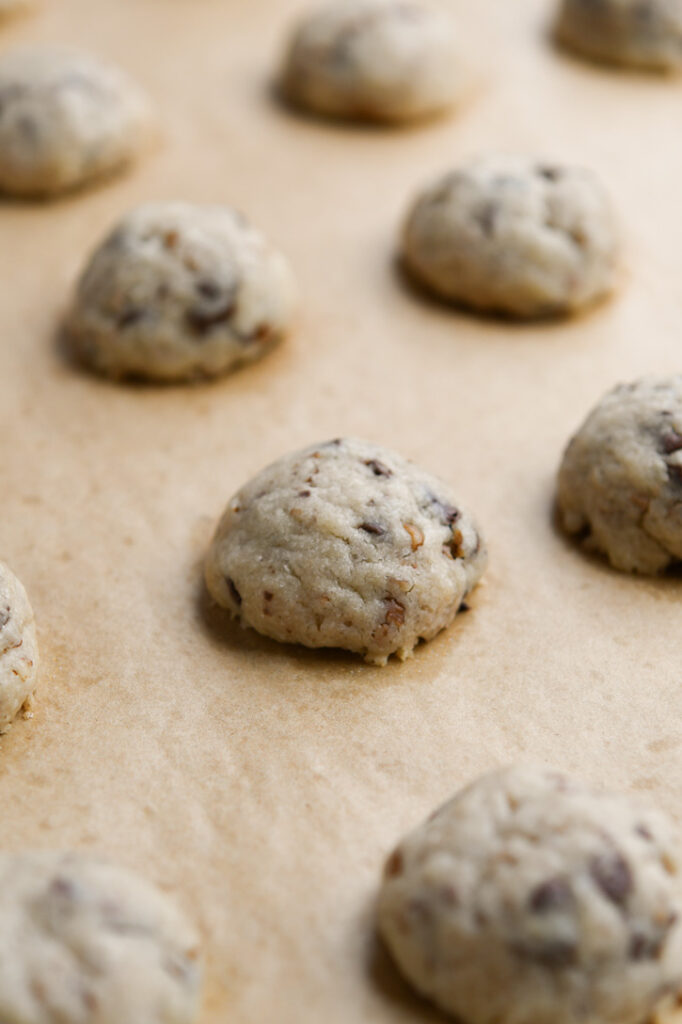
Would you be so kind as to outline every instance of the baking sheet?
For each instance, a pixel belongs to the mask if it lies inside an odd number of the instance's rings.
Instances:
[[[603,72],[556,53],[545,37],[551,4],[536,0],[452,0],[476,75],[471,98],[455,118],[405,132],[331,126],[286,112],[274,101],[268,84],[273,62],[299,0],[45,0],[41,10],[2,29],[0,48],[39,41],[80,45],[122,62],[145,84],[161,106],[163,143],[132,174],[55,204],[0,204],[0,405],[2,514],[0,552],[26,584],[37,618],[43,663],[35,715],[0,740],[0,792],[6,849],[74,847],[107,853],[174,893],[199,922],[209,956],[203,1024],[426,1022],[442,1019],[405,987],[373,939],[371,907],[383,859],[398,838],[474,774],[517,758],[547,762],[608,786],[645,793],[679,818],[681,797],[680,580],[630,579],[579,553],[555,533],[551,514],[554,475],[564,442],[599,395],[618,380],[681,369],[680,82]],[[299,446],[348,432],[390,445],[448,480],[480,519],[490,547],[490,569],[470,612],[408,662],[376,670],[350,656],[283,647],[230,627],[203,603],[200,565],[216,519],[233,490],[268,461]],[[194,388],[121,386],[93,379],[63,361],[55,329],[85,252],[129,205],[156,197],[227,202],[242,208],[292,258],[304,302],[295,335],[270,357],[224,380]],[[488,149],[535,153],[592,165],[610,186],[624,226],[627,257],[618,299],[571,323],[524,327],[467,317],[418,298],[405,288],[392,264],[396,228],[414,189],[457,161]]]

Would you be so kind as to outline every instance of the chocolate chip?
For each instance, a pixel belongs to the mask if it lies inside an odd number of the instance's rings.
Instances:
[[[10,610],[9,606],[5,608],[0,608],[0,630],[6,625],[10,618]]]
[[[628,864],[620,854],[614,851],[595,856],[590,863],[590,873],[595,883],[609,900],[618,905],[624,905],[633,886],[632,872]]]
[[[364,464],[371,469],[375,476],[388,478],[393,475],[391,470],[378,460],[370,459],[371,460],[366,460]]]
[[[225,581],[230,595],[232,599],[238,606],[242,604],[242,598],[233,580],[229,577],[225,577]]]
[[[186,315],[186,321],[191,330],[200,335],[204,335],[214,328],[228,321],[234,313],[235,305],[233,298],[229,298],[221,305],[214,309],[198,306],[188,311]]]
[[[311,495],[311,491],[307,489],[306,489],[299,492],[298,491],[298,496],[302,498],[306,498],[310,496]]]
[[[547,180],[554,182],[558,180],[561,176],[561,170],[555,166],[547,165],[538,165],[537,170],[538,175],[539,175]]]
[[[640,824],[635,827],[635,831],[639,836],[648,841],[651,842],[653,841],[653,836],[651,832],[647,826],[643,824]]]
[[[556,876],[537,886],[530,894],[528,902],[531,910],[537,913],[545,913],[564,908],[571,904],[573,900],[573,891],[568,881]]]
[[[631,960],[636,961],[659,959],[666,941],[667,936],[666,932],[659,932],[654,935],[647,935],[643,933],[636,933],[631,936],[629,944],[628,953]]]
[[[399,876],[403,872],[404,864],[402,853],[399,849],[396,849],[387,860],[384,871],[384,876],[387,878],[391,878]]]
[[[125,309],[117,316],[116,320],[117,328],[124,329],[137,323],[145,317],[145,311],[139,308],[131,307]]]
[[[217,300],[221,294],[221,288],[215,281],[204,279],[197,282],[196,289],[201,296],[211,301]]]
[[[544,944],[540,943],[534,945],[514,944],[509,948],[518,956],[552,969],[559,969],[574,966],[577,961],[577,945],[569,940],[558,939]]]
[[[479,207],[474,213],[474,219],[481,231],[487,238],[494,234],[496,220],[499,212],[499,204],[491,200]]]
[[[460,604],[458,611],[461,613],[471,611],[470,606],[466,601],[462,601]]]
[[[265,590],[263,595],[265,600],[269,602],[269,601],[273,600],[274,596],[273,592],[266,591]]]
[[[682,435],[673,429],[664,434],[661,439],[661,443],[664,454],[671,454],[682,449]]]
[[[385,528],[374,522],[362,522],[359,528],[369,534],[380,536],[384,536],[387,532]]]
[[[451,525],[460,517],[460,511],[448,502],[440,499],[435,495],[429,492],[428,496],[430,504],[434,509],[443,525]]]

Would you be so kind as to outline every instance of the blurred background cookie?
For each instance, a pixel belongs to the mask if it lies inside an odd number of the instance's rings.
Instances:
[[[574,52],[589,59],[610,64],[661,71],[679,71],[682,67],[682,0],[562,0],[556,24],[556,34],[558,41]]]

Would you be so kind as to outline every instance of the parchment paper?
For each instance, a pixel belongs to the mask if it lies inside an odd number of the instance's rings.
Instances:
[[[575,550],[554,529],[551,510],[556,467],[567,438],[602,392],[619,380],[681,369],[682,324],[681,82],[601,71],[556,53],[545,35],[552,5],[538,0],[452,0],[476,75],[470,101],[451,119],[404,132],[339,127],[296,116],[278,106],[269,89],[270,71],[299,0],[44,0],[42,10],[1,30],[0,48],[37,41],[80,45],[121,62],[151,91],[162,111],[162,143],[132,174],[55,204],[0,204],[0,487],[0,554],[24,580],[38,619],[42,664],[36,714],[0,740],[2,848],[80,848],[108,854],[173,892],[202,929],[208,954],[204,1024],[329,1024],[440,1021],[401,981],[373,938],[372,902],[384,858],[400,836],[476,773],[518,758],[546,762],[610,787],[645,792],[679,818],[681,793],[681,579],[649,580],[622,576]],[[349,656],[279,646],[229,626],[203,605],[200,564],[216,519],[233,491],[268,461],[298,446],[350,432],[389,445],[448,479],[479,518],[490,546],[490,569],[470,612],[406,663],[374,669]],[[229,202],[244,210],[290,256],[300,283],[303,310],[292,340],[261,362],[217,383],[190,388],[125,387],[96,380],[66,363],[54,341],[60,314],[85,254],[128,206],[154,197]],[[573,322],[525,328],[468,317],[415,297],[392,266],[396,230],[413,191],[449,166],[483,150],[522,151],[591,165],[610,186],[624,226],[627,270],[616,300]]]

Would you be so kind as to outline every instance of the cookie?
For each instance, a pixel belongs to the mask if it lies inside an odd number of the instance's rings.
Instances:
[[[466,84],[458,35],[448,13],[428,0],[336,0],[314,10],[303,20],[294,33],[285,55],[280,78],[281,92],[295,105],[325,116],[391,123],[407,122],[431,116],[444,111],[460,98]]]
[[[80,854],[49,853],[0,854],[0,948],[12,953],[0,959],[0,1019],[7,1024],[151,1024],[190,1024],[197,1019],[200,977],[197,935],[166,897],[128,872]]]
[[[35,688],[38,665],[38,652],[36,630],[33,612],[23,586],[5,564],[0,561],[0,734],[8,730],[19,711],[28,704]]]
[[[384,665],[392,653],[405,660],[420,640],[428,640],[450,624],[484,571],[487,558],[481,536],[470,516],[457,503],[447,485],[392,452],[365,441],[348,438],[310,447],[282,458],[263,470],[231,499],[217,530],[206,561],[206,584],[214,599],[242,623],[273,639],[313,647],[337,647],[362,654],[369,663]]]
[[[137,157],[149,135],[151,120],[149,103],[141,92],[122,71],[90,55],[65,50],[33,49],[4,54],[0,58],[0,191],[22,197],[49,197],[75,188],[121,168]]]
[[[589,59],[604,63],[658,71],[679,71],[682,67],[682,0],[561,0],[556,27],[558,41],[571,50]]]
[[[165,382],[217,375],[254,360],[283,337],[291,324],[295,303],[295,289],[289,265],[241,215],[229,208],[171,202],[144,204],[128,214],[95,251],[82,274],[64,328],[71,350],[92,369],[115,378],[132,376]]]
[[[682,560],[682,374],[665,378],[648,378],[616,387],[597,404],[570,442],[564,454],[558,478],[558,506],[561,523],[568,533],[579,535],[588,549],[604,553],[615,568],[628,572],[655,574]]]
[[[515,766],[486,776],[462,791],[401,843],[387,862],[378,910],[381,933],[402,972],[419,991],[466,1024],[605,1024],[640,1024],[682,986],[682,901],[680,839],[664,815],[621,796],[598,793],[553,771]]]
[[[410,210],[403,230],[402,263],[415,280],[441,298],[475,310],[525,318],[532,318],[571,313],[607,295],[614,288],[618,250],[617,231],[608,198],[596,177],[586,170],[518,157],[490,157],[477,160],[443,177],[420,194]]]

